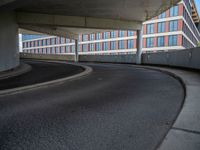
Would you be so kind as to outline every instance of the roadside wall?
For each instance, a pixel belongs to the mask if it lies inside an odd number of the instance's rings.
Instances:
[[[173,66],[180,67],[191,68],[196,69],[200,69],[200,48],[192,48],[194,49],[185,50],[181,50],[165,52],[151,53],[143,54],[143,64],[161,65]]]
[[[192,48],[194,49],[184,50],[178,50],[166,52],[148,53],[144,53],[142,56],[142,64],[161,65],[172,66],[190,68],[196,69],[200,69],[200,48]],[[100,62],[119,63],[133,63],[133,65],[136,61],[136,55],[134,54],[132,54],[127,55],[80,55],[79,57],[79,61],[82,62]],[[35,54],[21,53],[21,58],[41,59],[54,60],[59,60],[74,61],[74,56],[72,55],[59,55],[39,54]]]
[[[134,55],[80,55],[79,60],[83,62],[102,62],[117,63],[135,63],[136,61],[136,56]]]
[[[20,53],[20,58],[34,59],[43,60],[59,60],[64,61],[62,60],[69,61],[74,61],[74,56],[72,55],[59,55],[55,54],[57,55],[53,54],[38,54],[24,53]]]

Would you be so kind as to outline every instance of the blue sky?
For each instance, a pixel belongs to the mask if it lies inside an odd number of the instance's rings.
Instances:
[[[199,16],[200,14],[200,0],[195,0],[196,6],[198,10]]]

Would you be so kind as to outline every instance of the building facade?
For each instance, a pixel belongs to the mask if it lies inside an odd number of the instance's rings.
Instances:
[[[193,0],[182,0],[180,3],[166,11],[154,18],[143,23],[143,52],[154,51],[159,51],[178,50],[191,48],[196,47],[199,43],[200,39],[200,35],[198,27],[199,25],[199,16],[195,4]],[[97,33],[86,35],[79,35],[79,55],[108,55],[127,54],[131,54],[136,52],[136,41],[137,37],[135,31],[112,31],[108,32]],[[51,36],[37,36],[23,35],[23,52],[29,53],[44,54],[63,54],[74,55],[75,49],[75,41],[61,37]]]

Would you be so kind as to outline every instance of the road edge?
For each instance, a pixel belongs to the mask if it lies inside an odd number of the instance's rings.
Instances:
[[[200,83],[194,83],[194,81],[200,81],[199,74],[200,73],[189,71],[191,70],[184,70],[176,68],[170,67],[160,67],[156,66],[140,65],[142,66],[131,65],[135,67],[147,69],[159,71],[169,75],[180,81],[184,88],[185,96],[182,106],[176,118],[168,132],[166,134],[160,142],[155,149],[158,150],[189,150],[187,149],[195,150],[199,150],[200,136],[200,120],[197,120],[197,118],[200,118],[200,109],[199,111],[200,102],[198,101],[200,98],[199,91],[200,87]]]
[[[85,65],[79,64],[68,63],[68,64],[76,66],[78,66],[84,69],[84,71],[80,73],[70,76],[58,79],[45,82],[35,84],[21,87],[11,89],[1,90],[0,93],[0,97],[8,95],[12,95],[25,92],[28,91],[33,90],[37,88],[43,88],[51,86],[58,85],[62,84],[68,81],[70,81],[81,78],[82,77],[89,75],[93,70],[91,67]],[[55,63],[65,63],[63,62],[55,61],[57,62]],[[56,62],[54,61],[47,61],[50,62]],[[40,61],[43,62],[48,62],[46,61]]]
[[[25,63],[20,63],[20,65],[12,70],[7,71],[0,74],[0,80],[3,80],[18,76],[26,73],[32,70],[32,67],[29,65]]]

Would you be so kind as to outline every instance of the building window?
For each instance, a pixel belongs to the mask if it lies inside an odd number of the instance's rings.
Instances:
[[[124,40],[120,40],[119,43],[119,49],[124,49],[125,48],[124,44]]]
[[[96,43],[96,50],[99,51],[101,50],[101,46],[100,43]]]
[[[103,32],[103,39],[108,39],[109,38],[108,33],[109,32]]]
[[[134,31],[128,31],[128,36],[134,36]]]
[[[151,38],[147,38],[146,41],[146,46],[147,48],[154,47],[154,38],[152,36]]]
[[[103,50],[108,50],[108,42],[103,42]]]
[[[71,45],[71,52],[74,53],[75,51],[75,45]]]
[[[96,36],[96,40],[100,40],[101,38],[101,33],[97,33]]]
[[[94,51],[94,44],[92,44],[94,43],[90,44],[90,51]]]
[[[116,48],[116,41],[111,41],[111,50],[115,50]]]
[[[169,38],[169,46],[177,46],[177,35],[170,35]]]
[[[158,25],[158,33],[165,32],[165,22],[159,22]]]
[[[82,47],[83,52],[87,52],[87,44],[83,44]]]
[[[90,34],[90,41],[96,40],[95,39],[95,35],[94,34]]]
[[[84,40],[82,41],[87,41],[88,39],[87,40],[87,35],[83,35],[82,39]]]
[[[51,40],[51,44],[54,45],[55,45],[55,38],[52,38]],[[39,41],[39,43],[40,43],[40,42]]]
[[[50,39],[47,39],[47,45],[50,45]]]
[[[56,44],[59,44],[59,39],[61,38],[57,37],[56,40]]]
[[[163,47],[164,45],[164,36],[161,36],[157,38],[157,46],[159,47]]]
[[[66,39],[66,43],[70,43],[70,39]]]
[[[175,7],[170,8],[170,17],[177,16],[178,16],[178,6],[173,6]]]
[[[70,46],[66,46],[66,53],[69,53],[70,49]]]
[[[65,53],[65,47],[63,45],[61,48],[61,53]]]
[[[42,46],[45,46],[46,44],[46,40],[42,40]]]
[[[117,32],[113,31],[111,33],[111,38],[116,38],[116,33]]]
[[[174,20],[176,21],[170,21],[169,24],[169,30],[170,32],[175,31],[179,30],[178,29],[178,20]]]
[[[153,34],[154,32],[154,24],[147,24],[147,34]]]
[[[128,49],[133,49],[134,47],[134,40],[129,40],[127,41]]]
[[[47,50],[47,54],[48,54],[52,53],[50,52],[50,48],[48,46]]]
[[[56,47],[56,54],[61,53],[59,51],[59,47]]]
[[[124,37],[124,33],[125,35],[124,31],[119,31],[119,37]]]
[[[64,40],[66,39],[62,37],[61,40],[61,44],[64,44],[66,40]]]
[[[158,17],[158,19],[161,19],[166,17],[166,12],[161,13]]]

